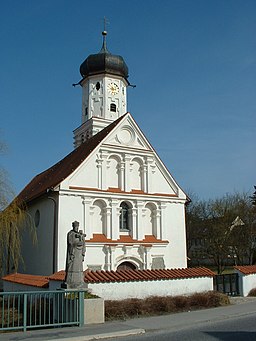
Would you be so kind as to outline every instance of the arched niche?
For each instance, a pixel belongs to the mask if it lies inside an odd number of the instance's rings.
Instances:
[[[143,178],[142,173],[143,161],[141,158],[135,157],[137,158],[132,159],[131,163],[130,174],[130,186],[132,190],[142,190],[143,188]]]
[[[144,208],[144,234],[147,235],[155,235],[156,237],[156,215],[155,213],[157,208],[155,204],[151,203],[147,203]]]
[[[98,199],[93,202],[93,226],[92,226],[94,235],[95,234],[105,234],[106,221],[104,211],[106,204],[103,200]]]
[[[107,161],[107,187],[110,188],[121,188],[121,177],[120,166],[121,160],[119,156],[114,154],[112,155],[110,155]]]

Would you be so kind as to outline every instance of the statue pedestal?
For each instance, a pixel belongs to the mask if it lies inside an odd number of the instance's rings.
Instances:
[[[105,322],[105,318],[104,299],[102,298],[90,298],[84,300],[84,323],[85,325],[90,324],[96,324],[103,323]]]
[[[104,299],[99,297],[97,298],[83,298],[84,302],[84,311],[82,312],[84,317],[84,325],[91,324],[104,323],[105,321],[105,312]],[[91,289],[86,288],[88,289],[82,290],[84,289],[62,288],[58,290],[68,293],[66,298],[67,300],[76,298],[77,300],[78,292],[83,290],[85,294],[87,292],[91,293]],[[71,307],[72,306],[71,304],[65,305],[64,303],[64,310]],[[64,317],[65,315],[69,316],[65,310],[64,313]]]
[[[61,285],[61,289],[72,290],[80,290],[91,291],[88,288],[88,284],[84,282],[82,283],[70,283],[62,282]]]

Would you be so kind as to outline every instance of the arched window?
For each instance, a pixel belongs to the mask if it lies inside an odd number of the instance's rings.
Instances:
[[[100,83],[98,81],[96,84],[96,90],[99,90],[100,88]]]
[[[116,104],[112,103],[110,105],[110,111],[112,112],[116,112]]]
[[[117,271],[124,270],[128,271],[131,270],[135,270],[138,268],[135,265],[130,262],[126,261],[122,263],[117,267]]]
[[[127,203],[123,202],[120,205],[121,209],[120,214],[120,223],[119,221],[120,230],[128,230],[130,229],[129,218],[129,207]]]

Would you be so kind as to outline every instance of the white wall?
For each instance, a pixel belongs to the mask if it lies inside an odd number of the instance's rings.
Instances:
[[[33,205],[30,205],[28,209],[31,217],[34,221],[35,214],[38,209],[40,216],[39,224],[36,228],[37,238],[37,243],[33,245],[31,237],[28,231],[26,230],[22,237],[22,254],[24,261],[24,267],[21,263],[18,271],[20,272],[38,275],[50,275],[53,271],[53,242],[54,220],[54,203],[51,199],[45,198],[41,200],[34,201]]]
[[[247,296],[251,289],[252,289],[256,288],[256,274],[252,274],[246,275],[242,274],[240,271],[236,270],[236,274],[237,272],[239,275],[239,283],[240,295],[245,297],[246,296]]]
[[[130,298],[145,298],[149,296],[169,296],[186,295],[213,290],[213,277],[200,277],[198,278],[172,279],[168,280],[146,281],[98,283],[88,283],[88,288],[91,289],[92,294],[95,294],[107,300],[120,300]],[[4,280],[4,291],[25,291],[44,290],[48,290],[47,288],[45,289],[8,282]],[[49,283],[49,290],[56,290],[61,287],[61,281],[54,281],[50,280]]]
[[[88,284],[88,288],[92,290],[92,293],[97,295],[107,300],[120,300],[130,298],[144,298],[150,296],[165,296],[186,295],[191,294],[197,292],[202,292],[206,291],[213,290],[213,279],[210,277],[203,277],[199,278],[179,279],[172,280],[146,281],[127,282],[115,283],[100,283]]]

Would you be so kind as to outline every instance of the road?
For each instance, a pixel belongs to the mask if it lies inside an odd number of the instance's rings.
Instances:
[[[145,341],[143,340],[152,341],[211,341],[215,340],[224,341],[256,341],[256,314],[249,316],[234,318],[225,321],[211,322],[207,322],[203,324],[194,326],[186,327],[186,321],[184,321],[184,328],[180,328],[179,327],[177,331],[175,327],[168,330],[154,331],[150,331],[145,334],[139,336],[135,336],[127,337],[120,339],[123,341]]]
[[[215,340],[224,341],[236,341],[251,340],[256,341],[256,301],[248,303],[212,309],[189,312],[166,316],[137,319],[133,321],[126,321],[125,323],[130,326],[143,328],[146,332],[145,334],[122,338],[121,341],[145,341],[143,340],[152,341],[211,341]],[[114,338],[110,340],[118,340]]]

